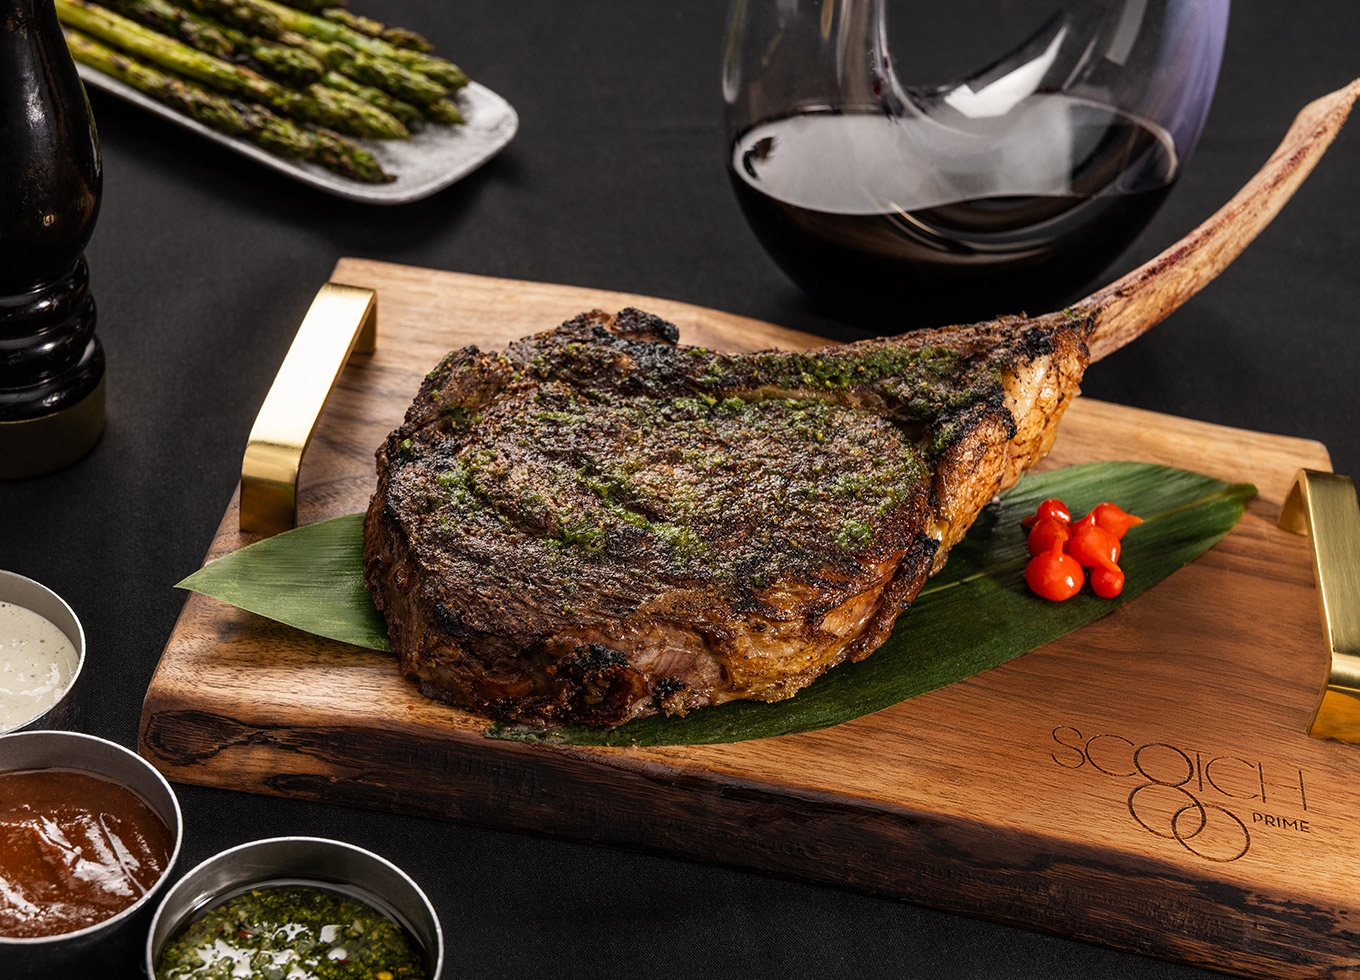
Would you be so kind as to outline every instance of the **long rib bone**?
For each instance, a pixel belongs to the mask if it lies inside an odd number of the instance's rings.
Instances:
[[[1095,326],[1087,341],[1093,362],[1121,348],[1163,320],[1228,266],[1275,216],[1315,166],[1341,128],[1360,92],[1360,78],[1345,87],[1309,103],[1298,115],[1279,146],[1263,166],[1233,198],[1191,233],[1145,264],[1074,305],[1074,313],[1094,316]]]

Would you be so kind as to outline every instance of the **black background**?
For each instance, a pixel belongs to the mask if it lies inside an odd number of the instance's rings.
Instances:
[[[92,95],[106,169],[102,213],[88,253],[110,383],[107,431],[94,451],[71,469],[38,479],[0,484],[0,566],[36,578],[67,597],[89,635],[84,729],[133,747],[142,696],[184,598],[172,584],[198,566],[236,485],[247,431],[305,309],[339,256],[363,256],[463,272],[599,287],[684,300],[843,338],[857,335],[814,309],[769,261],[745,226],[724,175],[719,69],[726,5],[711,2],[355,0],[358,11],[419,30],[520,112],[516,142],[479,172],[427,201],[392,209],[348,203],[304,187],[99,93]],[[659,857],[380,813],[181,786],[186,831],[180,871],[231,844],[282,833],[338,837],[386,855],[414,875],[438,906],[447,933],[446,977],[572,977],[664,975],[715,977],[1193,977],[1195,969],[879,899]],[[1090,396],[1203,420],[1321,440],[1339,473],[1360,474],[1356,369],[1360,364],[1360,245],[1360,122],[1353,121],[1281,216],[1222,277],[1148,336],[1092,368],[1083,387]],[[1259,167],[1304,103],[1360,75],[1360,5],[1351,0],[1235,4],[1218,93],[1199,148],[1167,204],[1109,277],[1156,253],[1216,209]],[[945,31],[948,4],[915,4],[941,11],[912,21],[912,29]]]

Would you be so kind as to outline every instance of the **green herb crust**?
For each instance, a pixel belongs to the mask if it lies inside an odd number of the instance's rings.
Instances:
[[[482,540],[520,551],[524,566],[575,567],[607,554],[623,558],[655,583],[695,577],[745,586],[827,570],[862,559],[865,550],[887,554],[905,546],[895,535],[881,536],[896,510],[925,498],[935,457],[948,448],[954,427],[943,422],[966,408],[1001,406],[1001,365],[964,347],[867,344],[815,352],[770,351],[747,356],[619,338],[602,343],[595,323],[585,316],[572,323],[550,360],[535,341],[513,345],[504,353],[455,350],[430,372],[405,427],[388,448],[388,458],[399,465],[422,457],[426,439],[463,438],[476,431],[475,445],[445,456],[434,479],[423,484],[422,524],[432,541]],[[482,558],[476,564],[496,577],[500,563]]]

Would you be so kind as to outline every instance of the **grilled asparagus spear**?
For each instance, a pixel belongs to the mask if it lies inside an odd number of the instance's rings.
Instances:
[[[420,72],[390,59],[361,51],[339,42],[320,40],[286,29],[278,36],[279,41],[304,51],[329,67],[365,85],[378,88],[402,100],[419,105],[427,104],[445,97],[448,93],[447,88]]]
[[[100,0],[101,5],[121,15],[183,42],[198,50],[219,58],[228,59],[236,54],[235,46],[218,27],[166,0]]]
[[[332,6],[320,11],[321,16],[341,24],[353,30],[386,41],[396,47],[407,48],[426,53],[432,52],[433,47],[429,41],[416,32],[402,27],[383,24],[371,18],[356,15],[342,7]],[[312,10],[312,8],[299,4],[293,4],[300,9]]]
[[[414,106],[421,118],[440,123],[455,125],[465,122],[460,109],[446,94],[446,89],[422,73],[389,59],[354,49],[338,42],[321,41],[285,30],[278,37],[279,41],[305,51],[331,68],[332,72],[323,80],[323,84],[360,94],[360,89],[344,84],[339,78],[351,80],[366,93],[362,96],[410,125],[406,109]],[[386,93],[386,100],[375,93]],[[396,106],[389,104],[389,100],[396,100]]]
[[[332,69],[367,87],[379,88],[402,101],[432,108],[424,115],[437,122],[461,122],[461,116],[446,98],[448,92],[466,84],[466,76],[455,67],[438,59],[426,58],[432,63],[440,65],[447,81],[438,81],[419,69],[380,53],[399,50],[382,41],[290,8],[282,7],[267,9],[254,0],[179,0],[228,35],[233,30],[303,50]]]
[[[396,118],[352,95],[314,84],[300,91],[289,89],[255,72],[211,56],[85,0],[56,0],[58,16],[64,24],[162,67],[225,92],[253,100],[283,114],[357,136],[377,138],[405,138],[410,133]]]
[[[327,70],[320,80],[322,85],[357,96],[388,112],[403,123],[410,131],[415,132],[421,129],[428,119],[420,108],[396,98],[388,93],[374,87],[362,85],[351,78],[333,70]]]
[[[181,0],[186,7],[199,14],[213,17],[226,24],[254,35],[275,40],[284,29],[276,16],[246,0]]]
[[[199,51],[237,64],[241,63],[281,83],[299,89],[322,80],[328,71],[327,66],[305,51],[292,46],[266,41],[183,8],[168,0],[95,0],[98,4],[137,22],[183,42]]]
[[[352,29],[343,24],[268,0],[213,0],[217,2],[247,3],[274,16],[284,29],[320,40],[336,42],[366,53],[389,59],[421,73],[450,90],[455,90],[467,84],[467,76],[457,66],[446,60],[414,49],[399,47],[382,40]]]
[[[435,122],[451,125],[460,125],[464,123],[465,119],[458,105],[450,98],[445,98],[421,107],[422,113],[429,119]]]
[[[352,179],[372,183],[381,183],[393,180],[368,152],[333,133],[308,129],[288,119],[279,117],[262,106],[235,101],[142,63],[132,56],[110,48],[66,26],[64,31],[69,49],[76,60],[99,70],[220,133],[247,139],[269,152],[279,156],[309,160]]]
[[[176,5],[172,0],[98,0],[99,4],[175,38],[200,51],[237,63],[243,59],[249,67],[279,82],[299,89],[315,83],[352,94],[391,114],[410,129],[419,128],[427,119],[447,123],[463,122],[458,108],[443,98],[444,88],[396,63],[368,55],[339,44],[319,41],[289,32],[281,32],[277,41],[266,40]]]

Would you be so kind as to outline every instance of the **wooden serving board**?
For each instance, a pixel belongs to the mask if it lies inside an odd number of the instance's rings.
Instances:
[[[696,747],[592,749],[487,740],[483,720],[425,700],[397,673],[392,658],[312,637],[198,595],[189,596],[145,697],[140,750],[172,780],[385,809],[656,851],[896,897],[1252,977],[1311,977],[1360,969],[1360,905],[1349,872],[1360,858],[1360,748],[1311,739],[1305,730],[1328,669],[1306,541],[1274,524],[1297,468],[1330,469],[1326,449],[1312,442],[1241,431],[1080,399],[1069,411],[1047,467],[1115,457],[1177,465],[1260,488],[1237,529],[1204,557],[1108,616],[1056,642],[966,681],[825,731],[735,744]],[[586,309],[637,305],[678,322],[686,342],[737,349],[809,346],[818,340],[779,327],[674,302],[585,289],[475,277],[344,258],[332,280],[378,290],[379,350],[353,359],[323,415],[304,464],[299,493],[301,524],[364,508],[374,483],[372,452],[400,418],[425,372],[449,349],[471,342],[490,347],[547,328]],[[234,499],[212,544],[209,560],[244,545]]]

